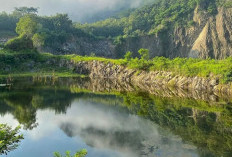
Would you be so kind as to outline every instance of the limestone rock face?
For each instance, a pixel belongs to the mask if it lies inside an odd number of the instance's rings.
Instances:
[[[194,43],[194,44],[190,52],[190,57],[193,56],[201,58],[207,58],[209,57],[218,59],[222,59],[232,55],[232,14],[231,9],[218,8],[218,14],[214,17],[210,17],[204,27],[202,31]]]

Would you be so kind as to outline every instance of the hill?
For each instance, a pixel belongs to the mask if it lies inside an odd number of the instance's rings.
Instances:
[[[40,47],[40,52],[50,52],[56,54],[66,54],[93,55],[115,58],[122,58],[127,51],[132,51],[134,56],[138,56],[138,49],[143,48],[150,49],[151,57],[162,56],[171,58],[180,57],[208,58],[223,59],[232,56],[232,0],[157,0],[155,3],[147,5],[137,9],[125,11],[125,10],[116,16],[104,20],[89,24],[80,24],[74,23],[65,15],[58,15],[50,17],[40,17],[36,14],[37,21],[42,27],[38,33],[46,34],[44,40],[44,45]],[[16,24],[22,16],[18,16],[18,14],[14,12],[10,15],[2,13],[0,17],[0,38],[6,34],[10,37],[15,34],[15,30]]]
[[[116,51],[119,52],[131,51],[135,52],[141,47],[150,49],[154,57],[155,56],[162,56],[174,58],[175,57],[193,57],[222,59],[232,55],[232,47],[231,43],[232,33],[231,21],[232,15],[232,2],[229,0],[159,0],[153,4],[142,7],[130,13],[130,15],[118,18],[112,18],[91,24],[77,25],[75,26],[85,31],[86,33],[91,34],[97,37],[108,38],[114,38],[117,44],[116,47]]]

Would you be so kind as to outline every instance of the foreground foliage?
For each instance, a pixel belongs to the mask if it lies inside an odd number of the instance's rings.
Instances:
[[[20,127],[18,127],[14,129],[13,129],[10,127],[4,124],[0,124],[0,155],[2,154],[6,154],[11,151],[17,148],[18,147],[18,143],[23,139],[23,135],[19,135],[19,133],[18,135]]]

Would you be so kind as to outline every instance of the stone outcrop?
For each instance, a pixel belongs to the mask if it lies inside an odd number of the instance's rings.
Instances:
[[[91,79],[115,79],[121,82],[126,82],[129,84],[131,84],[147,91],[157,88],[171,88],[169,87],[178,88],[184,90],[204,92],[210,93],[214,93],[218,95],[222,93],[228,95],[232,95],[232,90],[229,85],[223,85],[219,84],[218,78],[210,77],[211,78],[195,77],[189,77],[178,75],[173,74],[172,72],[162,71],[145,71],[127,68],[126,66],[112,64],[114,63],[97,61],[93,61],[83,62],[85,61],[74,63],[76,62],[71,62],[65,61],[58,65],[62,67],[66,66],[69,68],[73,69],[76,73],[88,75]]]
[[[222,59],[224,58],[232,55],[232,13],[230,9],[219,8],[218,10],[218,14],[217,15],[213,17],[209,17],[200,34],[197,38],[193,45],[192,50],[191,48],[190,54],[200,58],[205,58],[209,57],[213,58]]]
[[[39,50],[42,52],[49,52],[55,54],[72,54],[87,55],[89,56],[95,54],[93,55],[108,57],[116,56],[114,55],[115,51],[115,46],[112,41],[113,40],[103,39],[95,39],[85,38],[81,37],[81,38],[73,36],[70,36],[68,40],[62,44],[58,45],[57,45],[56,49],[49,47],[43,47]]]

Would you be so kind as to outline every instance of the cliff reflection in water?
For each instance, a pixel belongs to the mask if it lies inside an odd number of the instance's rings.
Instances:
[[[196,154],[203,157],[210,156],[221,156],[228,157],[232,155],[232,127],[232,111],[231,100],[225,96],[217,96],[212,94],[193,91],[184,91],[180,89],[171,89],[159,87],[147,87],[144,85],[137,87],[124,83],[120,83],[114,80],[93,80],[77,78],[65,78],[56,80],[49,78],[23,78],[19,79],[14,79],[11,87],[0,87],[0,113],[3,117],[6,113],[13,115],[15,119],[27,129],[35,129],[39,125],[37,122],[37,114],[39,110],[43,111],[48,110],[54,111],[58,114],[64,114],[68,111],[76,112],[70,115],[76,115],[77,117],[67,115],[59,124],[61,129],[70,137],[79,136],[90,146],[101,149],[105,148],[119,151],[131,156],[151,156],[155,154],[158,156],[166,156],[172,153],[178,156],[184,155],[189,156]],[[90,103],[79,103],[84,105],[74,104],[79,101],[86,101]],[[136,115],[144,117],[149,120],[140,119]]]

